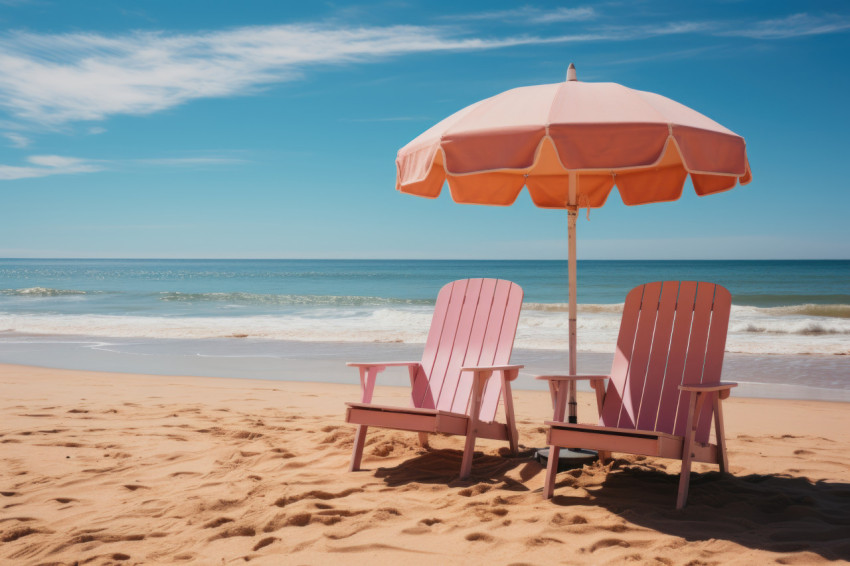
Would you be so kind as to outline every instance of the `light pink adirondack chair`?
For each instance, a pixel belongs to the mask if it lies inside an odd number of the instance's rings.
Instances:
[[[540,376],[549,381],[555,408],[555,420],[545,422],[550,427],[547,436],[550,452],[543,495],[549,499],[553,493],[560,447],[581,447],[600,450],[600,458],[608,458],[613,451],[683,460],[676,509],[683,509],[687,498],[691,465],[693,461],[719,464],[722,474],[728,470],[721,402],[737,384],[720,382],[720,377],[731,306],[731,295],[724,287],[708,283],[666,281],[651,283],[634,288],[626,297],[615,356],[610,376]],[[596,392],[599,424],[570,424],[563,422],[568,381],[588,379]],[[712,416],[714,416],[715,444],[708,443]],[[604,381],[608,377],[607,391]]]
[[[437,298],[434,314],[421,362],[348,363],[353,367],[359,368],[362,393],[361,403],[347,403],[346,422],[358,425],[355,438],[350,471],[359,470],[367,428],[373,426],[418,432],[421,445],[427,446],[427,433],[442,433],[466,436],[460,476],[465,479],[470,474],[476,437],[508,440],[512,453],[516,454],[518,442],[510,384],[523,366],[509,364],[523,297],[522,289],[513,282],[493,279],[469,279],[452,282],[442,288]],[[408,366],[411,385],[411,407],[396,407],[371,404],[377,374],[389,366]],[[506,424],[496,422],[495,417],[500,397],[504,401]]]

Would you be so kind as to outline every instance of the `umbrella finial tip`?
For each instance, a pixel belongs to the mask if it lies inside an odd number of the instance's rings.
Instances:
[[[569,81],[577,81],[576,69],[574,64],[570,63],[569,67],[568,67],[566,80]]]

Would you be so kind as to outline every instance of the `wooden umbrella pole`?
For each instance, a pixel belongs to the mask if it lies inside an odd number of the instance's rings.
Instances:
[[[576,227],[578,210],[576,205],[577,199],[577,173],[569,172],[568,236],[569,319],[569,375],[577,375],[577,270],[576,247]],[[577,424],[577,404],[576,381],[572,379],[569,383],[568,398],[568,422]]]

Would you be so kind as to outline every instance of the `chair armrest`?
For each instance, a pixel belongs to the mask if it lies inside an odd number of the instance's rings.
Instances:
[[[717,382],[713,383],[693,384],[686,384],[678,386],[680,390],[698,394],[703,393],[717,392],[719,400],[725,399],[729,397],[731,393],[731,388],[737,387],[738,384],[733,382]]]
[[[534,378],[538,380],[557,381],[568,381],[591,380],[589,381],[608,379],[609,375],[545,375],[541,376],[537,376]]]
[[[736,387],[739,384],[732,382],[715,382],[717,383],[689,384],[680,385],[679,389],[683,391],[698,392],[712,392],[726,390]]]
[[[372,398],[375,385],[378,374],[383,371],[389,366],[407,366],[410,374],[411,386],[413,383],[414,377],[421,367],[421,362],[388,362],[362,363],[348,362],[346,365],[350,367],[355,367],[359,368],[361,389],[362,394],[361,403],[371,403]]]
[[[501,365],[497,366],[480,366],[462,367],[461,372],[468,371],[475,372],[477,376],[484,372],[491,372],[498,371],[503,372],[506,378],[511,381],[518,376],[518,370],[524,368],[524,365]]]
[[[349,362],[345,363],[349,367],[353,367],[364,368],[380,366],[381,367],[406,366],[411,366],[420,365],[420,362],[404,361],[406,362],[373,362],[369,363]]]

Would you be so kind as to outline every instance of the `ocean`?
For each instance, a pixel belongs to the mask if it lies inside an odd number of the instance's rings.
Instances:
[[[562,354],[567,350],[567,280],[566,261],[364,260],[167,260],[1,259],[0,264],[0,361],[45,365],[20,353],[31,350],[40,360],[64,357],[77,346],[116,347],[130,351],[167,351],[174,355],[285,358],[298,350],[318,352],[323,344],[334,351],[345,345],[346,352],[357,344],[391,344],[412,346],[424,343],[437,291],[448,281],[468,277],[489,277],[513,280],[524,288],[525,300],[515,347],[545,357],[547,352]],[[609,356],[613,352],[624,295],[634,286],[651,280],[708,280],[727,287],[734,297],[727,352],[744,356],[805,356],[839,368],[838,375],[830,369],[832,387],[850,388],[850,343],[850,261],[578,261],[578,351]]]

